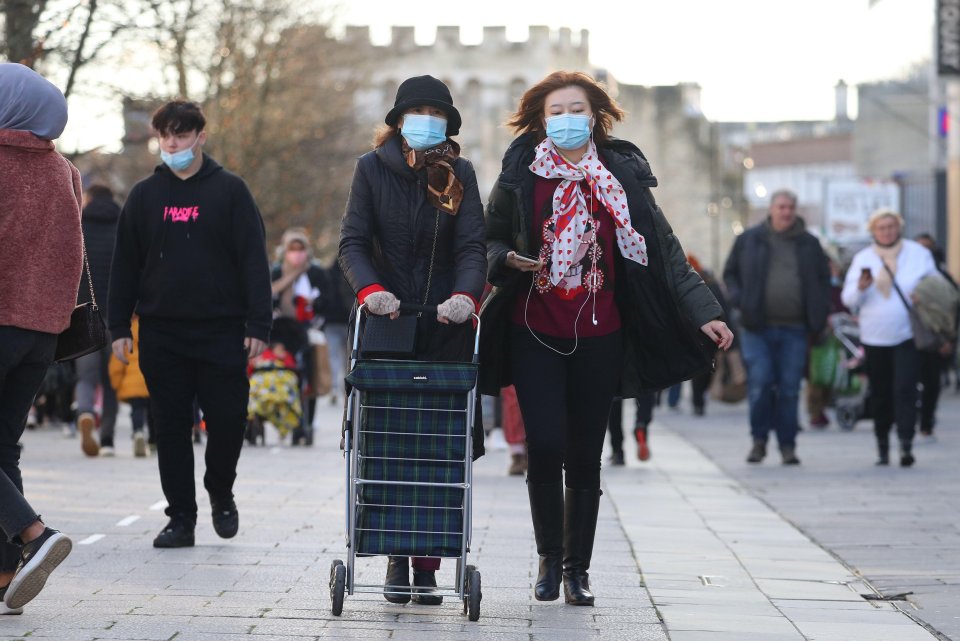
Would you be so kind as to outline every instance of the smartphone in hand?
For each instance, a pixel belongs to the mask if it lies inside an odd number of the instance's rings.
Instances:
[[[533,265],[539,264],[539,258],[528,255],[522,254],[518,252],[515,252],[515,256],[518,261],[526,263]]]

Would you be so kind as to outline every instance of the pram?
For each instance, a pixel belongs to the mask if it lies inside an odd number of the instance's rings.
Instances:
[[[828,318],[836,351],[833,360],[833,374],[831,384],[837,421],[840,428],[846,431],[852,430],[858,420],[868,417],[868,406],[869,390],[863,373],[864,351],[860,343],[859,327],[855,318],[848,313],[835,313]]]
[[[278,318],[274,322],[271,338],[271,345],[258,357],[252,360],[250,366],[250,391],[248,403],[248,415],[246,438],[250,444],[265,443],[265,422],[270,422],[280,431],[281,437],[303,426],[304,389],[306,378],[304,371],[304,352],[308,345],[306,329],[296,319]],[[284,346],[282,351],[277,344]]]
[[[357,311],[348,381],[350,388],[344,426],[344,446],[346,462],[346,526],[347,562],[337,559],[332,562],[329,583],[333,615],[341,615],[345,593],[416,594],[420,587],[356,583],[355,578],[355,558],[370,556],[405,556],[457,559],[454,585],[439,585],[432,594],[459,598],[470,621],[479,620],[482,576],[475,566],[466,563],[471,541],[472,519],[472,430],[475,414],[480,318],[474,315],[476,323],[473,362],[439,362],[361,358],[361,327],[364,305]],[[401,311],[436,314],[436,307],[402,304]]]

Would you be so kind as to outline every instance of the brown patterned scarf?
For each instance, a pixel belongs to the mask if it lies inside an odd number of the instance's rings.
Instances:
[[[454,173],[453,164],[459,156],[460,148],[456,142],[448,140],[440,144],[422,151],[414,150],[407,145],[406,141],[402,141],[402,148],[407,164],[417,172],[426,166],[427,176],[427,197],[431,204],[439,210],[450,215],[456,215],[463,199],[463,185]]]

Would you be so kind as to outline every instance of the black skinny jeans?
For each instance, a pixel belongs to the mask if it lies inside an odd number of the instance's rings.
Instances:
[[[889,434],[893,425],[896,424],[900,447],[910,450],[914,436],[917,411],[917,386],[919,373],[918,354],[911,339],[898,345],[881,347],[864,345],[866,356],[866,369],[870,387],[870,397],[873,411],[875,432],[879,448],[884,451],[889,443]]]
[[[20,546],[8,542],[40,518],[23,496],[22,474],[19,467],[20,453],[18,442],[24,430],[28,413],[54,355],[57,336],[11,326],[0,326],[0,527],[5,535],[0,542],[0,572],[11,572],[16,569],[20,556]]]
[[[610,435],[611,449],[613,453],[622,453],[624,437],[622,422],[623,399],[615,398],[611,405],[609,417],[608,430]],[[654,407],[658,393],[654,392],[641,393],[635,400],[636,410],[634,429],[642,428],[646,431],[652,419]]]
[[[140,341],[140,365],[150,393],[150,407],[154,425],[161,485],[168,504],[165,514],[195,521],[198,509],[195,495],[193,430],[194,420],[194,398],[198,399],[206,424],[207,436],[204,485],[212,499],[225,501],[231,499],[246,423],[249,385],[246,373],[246,355],[243,348],[243,327],[230,327],[215,331],[188,323],[153,327],[141,318]]]
[[[569,356],[563,356],[541,345],[526,327],[514,327],[512,333],[511,364],[514,383],[525,428],[528,453],[528,482],[537,484],[552,483],[561,480],[566,470],[566,487],[573,489],[599,489],[602,450],[611,403],[619,384],[622,355],[622,338],[619,331],[602,337],[581,338],[575,352]],[[539,335],[540,339],[562,352],[570,352],[575,342],[571,339],[558,339]]]

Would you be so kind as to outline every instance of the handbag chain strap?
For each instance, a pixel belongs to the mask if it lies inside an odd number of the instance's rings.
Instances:
[[[82,247],[84,264],[90,293],[91,301],[94,308],[98,308],[95,297],[88,257],[86,252],[84,234],[81,226],[81,245]]]
[[[424,298],[423,305],[426,305],[428,300],[431,286],[437,241],[439,232],[440,214],[440,210],[436,209],[436,216],[435,231],[434,235],[428,272],[428,278]],[[422,315],[418,313],[418,317]]]

